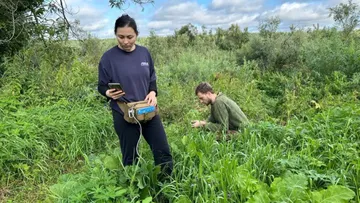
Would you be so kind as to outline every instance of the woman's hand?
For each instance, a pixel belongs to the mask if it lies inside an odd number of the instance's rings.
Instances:
[[[145,101],[148,101],[148,104],[153,106],[157,106],[157,102],[156,93],[153,91],[152,91],[146,96]]]
[[[119,99],[121,96],[126,95],[124,94],[126,93],[121,90],[112,89],[108,89],[106,92],[106,95],[111,98],[115,100]]]

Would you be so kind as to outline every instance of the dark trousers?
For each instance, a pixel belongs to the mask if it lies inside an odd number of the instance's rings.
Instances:
[[[172,158],[169,147],[165,131],[162,123],[158,114],[153,119],[144,123],[141,123],[143,136],[149,145],[154,157],[155,165],[160,165],[162,170],[162,175],[170,175],[173,167]],[[114,127],[117,134],[119,138],[123,164],[126,166],[131,165],[137,162],[138,156],[136,150],[137,143],[140,138],[140,126],[137,124],[132,124],[125,121],[122,114],[114,110],[113,111],[113,117]]]

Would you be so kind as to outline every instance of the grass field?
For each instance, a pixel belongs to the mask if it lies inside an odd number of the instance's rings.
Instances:
[[[152,36],[140,39],[139,43],[148,47],[154,58],[158,79],[160,115],[164,123],[175,164],[172,178],[166,182],[158,182],[156,178],[159,169],[154,167],[152,155],[144,139],[141,140],[140,151],[142,158],[138,165],[124,168],[121,163],[121,156],[118,138],[113,128],[111,112],[105,99],[97,91],[97,65],[103,52],[116,44],[114,40],[87,39],[84,43],[70,42],[53,43],[51,52],[37,43],[27,47],[5,63],[5,73],[0,81],[0,202],[197,202],[329,202],[360,202],[360,104],[360,38],[355,34],[346,40],[340,32],[332,30],[315,30],[310,32],[302,31],[276,33],[270,37],[252,34],[226,32],[222,35],[197,35],[194,39],[186,35],[163,37]],[[194,94],[194,88],[202,81],[209,81],[216,90],[224,93],[237,102],[251,121],[251,125],[230,141],[216,141],[217,134],[191,128],[190,121],[194,119],[206,119],[209,114],[209,108],[200,104]]]

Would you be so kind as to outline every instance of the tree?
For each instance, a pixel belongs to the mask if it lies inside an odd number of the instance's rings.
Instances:
[[[231,24],[231,26],[227,29],[229,30],[223,30],[219,27],[216,31],[216,35],[215,42],[217,46],[221,49],[226,50],[236,50],[241,48],[243,44],[244,44],[249,41],[249,37],[248,28],[245,28],[243,32],[237,24]]]
[[[68,15],[73,15],[65,0],[1,0],[0,3],[0,77],[5,68],[1,66],[4,57],[11,56],[27,44],[29,40],[40,41],[46,46],[51,40],[62,41],[66,41],[71,37],[81,40],[86,34],[79,26],[79,21],[70,22],[68,19]],[[109,0],[110,6],[113,7],[122,8],[126,2],[131,2],[142,5],[146,3],[153,3],[153,0]]]
[[[31,20],[32,16],[30,13],[30,8],[37,8],[42,4],[42,0],[30,0],[28,1],[22,0],[7,1],[9,2],[1,1],[0,4],[0,56],[6,53],[12,53],[18,49],[31,37],[34,32],[33,24]]]
[[[110,3],[111,8],[116,7],[116,8],[123,9],[124,6],[126,2],[130,1],[131,2],[136,3],[134,4],[139,4],[141,6],[144,4],[150,3],[154,3],[154,0],[109,0],[109,5]]]
[[[67,18],[67,14],[71,14],[68,9],[64,0],[11,0],[6,2],[1,0],[0,5],[0,57],[7,55],[11,56],[14,53],[19,50],[22,46],[26,45],[29,40],[39,40],[43,42],[45,46],[49,40],[55,39],[57,40],[68,39],[69,31],[75,34],[72,24],[76,25],[76,22],[69,22]],[[57,16],[54,20],[53,16]],[[49,18],[46,16],[52,16]]]
[[[69,35],[78,38],[81,31],[78,27],[79,23],[78,21],[70,22],[67,17],[69,15],[73,15],[66,3],[66,0],[9,0],[7,1],[0,1],[0,58],[6,54],[10,54],[10,55],[23,46],[30,39],[39,39],[43,41],[46,46],[46,40],[56,39],[65,40],[69,39]],[[113,7],[122,8],[126,2],[131,2],[142,5],[146,3],[153,3],[155,0],[109,0],[110,6]]]
[[[276,32],[281,22],[280,18],[277,16],[273,17],[270,17],[262,21],[260,21],[259,26],[260,35],[264,37],[267,37],[272,38],[273,36]]]
[[[176,31],[175,32],[175,36],[186,35],[189,37],[190,42],[192,42],[195,38],[198,33],[198,31],[196,27],[190,23],[186,25],[185,25],[180,28],[180,30]]]
[[[330,12],[329,17],[333,16],[334,21],[341,26],[345,35],[346,36],[347,36],[359,25],[360,13],[359,6],[355,3],[352,2],[352,0],[348,0],[348,4],[341,3],[333,8],[329,8]]]
[[[0,78],[5,70],[3,64],[4,56],[11,56],[23,47],[35,34],[35,29],[33,17],[34,15],[30,10],[31,8],[35,9],[41,6],[44,0],[11,0],[9,1],[0,1]],[[34,11],[35,15],[40,15],[42,11]]]

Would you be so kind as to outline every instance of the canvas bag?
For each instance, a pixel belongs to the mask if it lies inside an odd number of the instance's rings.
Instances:
[[[151,120],[154,116],[158,114],[158,110],[159,111],[157,106],[155,107],[155,111],[143,114],[138,115],[137,113],[137,109],[138,110],[145,107],[149,107],[148,101],[143,101],[133,102],[127,103],[118,101],[117,103],[120,108],[124,114],[124,118],[127,122],[132,123],[137,123],[136,119],[140,122],[145,122]],[[129,110],[133,110],[134,114],[133,114],[135,118],[130,117],[129,112]]]

